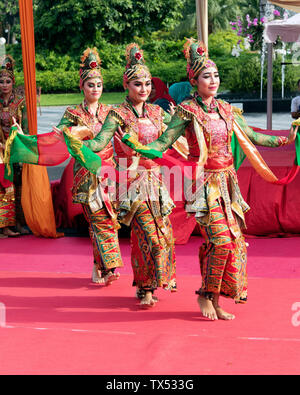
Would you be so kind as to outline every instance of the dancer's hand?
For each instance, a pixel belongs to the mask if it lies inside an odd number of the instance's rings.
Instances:
[[[17,123],[15,118],[13,116],[12,119],[12,127],[17,127],[17,132],[20,134],[24,135],[24,133],[20,125]]]
[[[75,126],[71,128],[71,135],[80,140],[91,139],[93,139],[93,133],[91,129],[86,126]]]
[[[64,141],[64,139],[63,132],[58,128],[54,126],[52,128],[53,133],[54,131],[55,133],[55,138],[56,136],[58,140]]]
[[[172,103],[170,101],[169,107],[169,111],[168,111],[171,116],[173,116],[175,112],[176,106]]]
[[[290,132],[288,138],[288,143],[286,144],[290,144],[294,142],[296,138],[298,130],[299,125],[295,126],[293,124],[290,129]]]

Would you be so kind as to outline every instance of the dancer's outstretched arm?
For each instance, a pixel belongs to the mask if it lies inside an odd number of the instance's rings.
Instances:
[[[291,129],[289,136],[277,136],[267,135],[262,133],[256,132],[250,127],[248,126],[246,121],[243,116],[238,115],[234,118],[238,124],[247,135],[253,144],[260,146],[273,147],[280,147],[280,146],[292,143],[295,139],[296,136],[294,128]]]
[[[114,116],[109,113],[106,118],[101,130],[94,139],[90,140],[83,141],[83,144],[88,147],[88,148],[94,152],[99,152],[104,149],[111,140],[114,135],[120,124]]]

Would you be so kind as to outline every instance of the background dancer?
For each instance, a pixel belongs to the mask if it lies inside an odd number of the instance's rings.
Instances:
[[[9,55],[4,55],[0,61],[0,151],[0,164],[1,168],[0,183],[0,227],[2,230],[0,237],[12,237],[30,233],[24,228],[25,222],[21,201],[22,168],[20,164],[14,164],[14,177],[13,184],[4,179],[4,169],[3,160],[5,153],[5,144],[10,132],[10,129],[15,119],[22,127],[25,134],[28,133],[26,108],[24,96],[16,92],[15,86],[14,67],[14,59]],[[10,228],[16,227],[17,232]]]

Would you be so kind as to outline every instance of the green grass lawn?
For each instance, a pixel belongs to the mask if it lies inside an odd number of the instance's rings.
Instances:
[[[41,93],[41,106],[62,106],[73,105],[81,103],[83,99],[83,94],[79,93],[54,94],[45,94]],[[107,104],[117,104],[123,102],[126,95],[125,92],[104,92],[101,97],[100,102]]]
[[[52,94],[45,94],[44,95],[42,91],[41,98],[41,106],[62,106],[75,105],[81,103],[83,99],[83,94],[79,93]],[[100,102],[107,104],[118,104],[123,102],[125,98],[126,94],[125,92],[104,92],[100,98]],[[222,92],[222,86],[219,90],[219,92]]]

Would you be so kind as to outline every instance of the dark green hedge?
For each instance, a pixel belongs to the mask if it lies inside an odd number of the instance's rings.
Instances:
[[[238,58],[231,56],[231,50],[237,40],[236,36],[232,31],[226,32],[220,31],[209,36],[209,44],[210,56],[218,65],[222,83],[222,88],[234,93],[257,96],[260,92],[260,57],[259,53],[242,52]],[[137,36],[133,40],[140,45],[144,52],[144,56],[153,76],[158,77],[170,85],[176,82],[186,80],[186,62],[182,51],[184,40],[173,40],[162,32],[152,33],[151,39],[145,40]],[[78,66],[80,62],[80,54],[75,56],[67,54],[59,55],[52,51],[43,51],[36,54],[36,73],[37,85],[42,87],[42,93],[62,93],[79,91],[79,83]],[[123,74],[125,66],[124,54],[126,46],[122,44],[112,45],[99,37],[95,44],[101,57],[105,91],[122,91]],[[300,76],[300,68],[291,65],[286,67],[285,92],[296,91],[296,84]],[[23,84],[22,69],[22,54],[19,46],[11,46],[8,50],[16,58],[16,76],[17,84]],[[281,59],[274,61],[273,72],[273,82],[274,92],[281,92]],[[264,90],[266,90],[266,69],[264,75]]]

